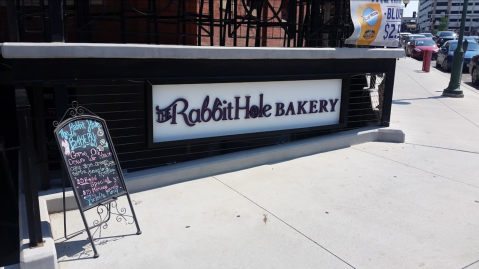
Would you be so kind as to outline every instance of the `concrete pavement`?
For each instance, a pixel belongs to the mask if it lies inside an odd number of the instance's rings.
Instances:
[[[115,268],[433,268],[479,269],[479,168],[479,91],[464,84],[465,99],[441,98],[441,94],[449,79],[433,68],[430,73],[421,73],[421,63],[412,59],[402,59],[397,62],[395,89],[391,125],[402,129],[406,134],[406,144],[368,143],[348,148],[200,179],[157,189],[131,194],[143,234],[135,235],[135,227],[113,219],[96,244],[101,257],[95,260],[84,234],[67,241],[63,239],[63,215],[59,213],[50,215],[60,268],[110,267]],[[82,229],[78,211],[68,211],[69,232]],[[92,218],[96,212],[88,212]]]

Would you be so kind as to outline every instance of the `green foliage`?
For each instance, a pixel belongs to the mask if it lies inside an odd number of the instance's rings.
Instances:
[[[441,17],[440,22],[437,29],[439,31],[444,31],[448,29],[449,19],[445,17]]]

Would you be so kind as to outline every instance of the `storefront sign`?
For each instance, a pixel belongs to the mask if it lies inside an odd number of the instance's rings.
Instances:
[[[369,0],[351,0],[350,3],[351,17],[355,26],[355,30],[350,38],[346,40],[346,44],[377,46],[388,46],[397,47],[399,40],[399,34],[401,30],[401,0],[383,0],[379,1]]]
[[[151,90],[152,108],[152,142],[154,143],[243,134],[313,127],[339,124],[342,104],[342,79],[326,79],[324,80],[313,80],[223,83],[201,84],[153,85]]]

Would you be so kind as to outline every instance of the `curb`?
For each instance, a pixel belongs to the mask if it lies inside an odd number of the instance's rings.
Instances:
[[[22,208],[19,222],[20,228],[20,269],[57,269],[58,267],[56,249],[51,230],[50,219],[47,206],[45,199],[39,198],[40,216],[41,221],[42,237],[44,241],[44,245],[42,247],[30,248],[29,243],[28,228],[26,220],[27,218],[26,214],[24,197],[23,194],[20,203],[20,208]]]

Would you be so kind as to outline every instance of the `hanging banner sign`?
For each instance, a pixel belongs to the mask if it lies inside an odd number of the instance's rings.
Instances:
[[[388,46],[397,47],[399,40],[399,34],[401,30],[401,0],[382,0],[379,2],[372,0],[351,0],[350,3],[351,17],[355,27],[354,32],[351,37],[346,40],[346,44],[373,46]]]

